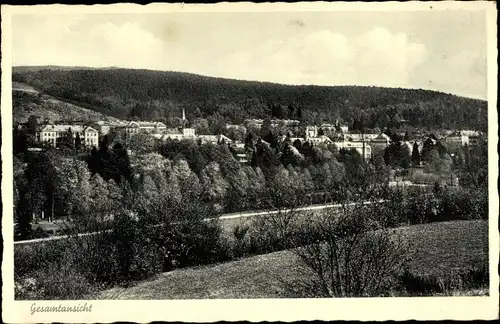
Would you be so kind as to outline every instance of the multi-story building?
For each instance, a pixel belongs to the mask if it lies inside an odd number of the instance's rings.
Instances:
[[[176,129],[165,129],[163,133],[153,133],[152,136],[158,139],[165,141],[169,139],[174,140],[182,140],[187,139],[192,140],[196,139],[195,130],[194,128],[182,128],[182,130]]]
[[[278,127],[281,123],[285,126],[291,128],[298,127],[300,123],[300,121],[291,119],[272,119],[270,124],[271,127]],[[261,119],[247,119],[244,121],[244,125],[245,125],[257,128],[261,128],[265,120]]]
[[[167,128],[167,127],[164,123],[160,122],[140,121],[132,121],[125,127],[127,134],[135,134],[140,132],[151,133],[160,133],[164,132]]]
[[[40,142],[45,143],[49,143],[55,147],[57,146],[58,139],[66,135],[70,130],[75,139],[78,133],[82,143],[86,146],[98,146],[99,140],[99,133],[96,129],[89,126],[81,125],[77,125],[49,124],[47,125],[42,125],[39,130],[37,134],[37,138]]]
[[[115,129],[121,129],[126,128],[129,124],[123,121],[97,121],[95,124],[96,129],[98,129],[101,136],[109,134],[109,132]]]
[[[306,139],[310,138],[314,138],[318,136],[318,127],[316,126],[306,126]]]
[[[464,135],[460,133],[455,133],[444,138],[444,141],[447,145],[449,150],[454,151],[461,147],[468,145],[469,145],[469,137],[468,135]]]
[[[217,135],[197,135],[195,140],[199,140],[202,144],[209,144],[207,143],[214,144],[231,144],[233,141],[229,138],[221,134]]]
[[[387,146],[389,146],[389,145],[391,141],[390,137],[383,133],[382,133],[375,137],[368,140],[367,139],[368,144],[372,147],[372,155],[378,154],[379,153],[383,153]]]

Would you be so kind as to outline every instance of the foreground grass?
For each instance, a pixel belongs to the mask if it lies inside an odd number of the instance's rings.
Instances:
[[[177,299],[242,298],[277,298],[290,297],[286,287],[305,274],[297,266],[296,257],[291,251],[281,251],[217,265],[177,270],[161,274],[150,280],[139,283],[132,287],[107,290],[88,298],[95,299]],[[458,221],[435,223],[398,228],[397,231],[405,236],[412,246],[410,253],[412,258],[409,264],[409,272],[420,275],[435,276],[445,279],[454,273],[472,267],[488,264],[488,223],[482,220]],[[447,292],[448,295],[487,295],[487,288],[477,288],[465,290],[452,290]]]

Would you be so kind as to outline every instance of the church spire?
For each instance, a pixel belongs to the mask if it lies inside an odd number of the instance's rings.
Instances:
[[[182,120],[185,121],[186,121],[185,111],[183,107],[182,114]]]

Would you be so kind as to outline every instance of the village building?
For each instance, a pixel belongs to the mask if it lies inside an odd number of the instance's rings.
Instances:
[[[201,144],[231,144],[233,141],[225,135],[220,134],[218,135],[197,135],[196,138]]]
[[[281,123],[282,124],[287,127],[293,128],[299,126],[300,122],[299,120],[285,119],[273,119],[269,121],[272,128],[278,127]],[[260,129],[264,123],[264,119],[247,119],[244,121],[244,125]]]
[[[123,128],[127,127],[127,123],[123,121],[98,121],[93,124],[95,124],[95,128],[99,131],[100,135],[103,136],[108,134],[113,130],[119,128]]]
[[[385,149],[389,146],[391,141],[390,137],[383,133],[382,133],[377,136],[368,140],[367,139],[368,144],[372,147],[372,155],[383,153]]]
[[[469,137],[468,135],[464,135],[459,132],[452,134],[444,138],[444,142],[445,142],[449,150],[454,151],[461,147],[468,145],[469,145]]]
[[[94,128],[89,126],[81,125],[55,124],[48,124],[46,125],[42,125],[37,133],[37,138],[39,142],[44,143],[48,143],[55,147],[57,147],[58,139],[66,135],[70,130],[72,133],[75,139],[78,133],[82,144],[86,146],[93,146],[97,147],[99,142],[99,132]]]
[[[164,132],[167,128],[167,127],[164,123],[160,122],[142,121],[132,121],[124,128],[126,129],[126,133],[132,135],[132,134],[136,134],[140,132],[151,133],[160,133]]]
[[[249,163],[251,161],[251,157],[252,151],[245,148],[245,144],[240,142],[233,142],[230,147],[234,152],[235,159],[240,163],[245,164],[245,163]]]

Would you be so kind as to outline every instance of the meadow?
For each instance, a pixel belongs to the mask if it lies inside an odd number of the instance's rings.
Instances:
[[[398,228],[394,231],[404,235],[412,248],[408,253],[411,257],[406,276],[401,278],[401,282],[389,294],[390,296],[439,295],[488,295],[488,278],[487,274],[488,262],[488,225],[486,220],[472,220],[431,223]],[[138,283],[131,287],[110,289],[88,297],[94,299],[180,299],[237,298],[277,298],[298,297],[291,292],[289,287],[308,271],[298,265],[297,256],[289,250],[286,250],[214,265],[180,269],[158,275],[153,279]],[[474,275],[475,283],[470,281]],[[428,291],[417,291],[424,288]]]

